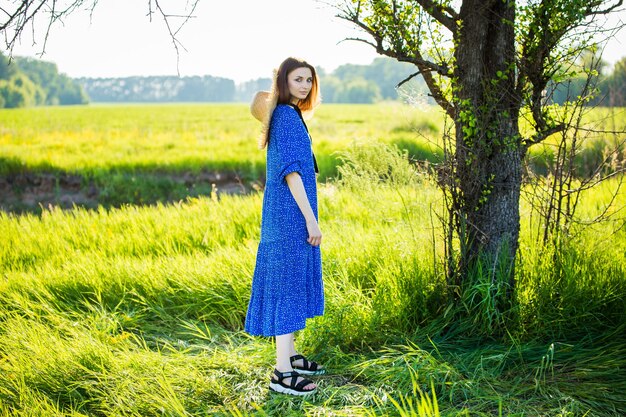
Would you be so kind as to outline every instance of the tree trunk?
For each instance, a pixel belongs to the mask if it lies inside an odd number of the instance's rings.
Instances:
[[[458,196],[454,202],[455,226],[460,237],[461,251],[459,270],[455,275],[454,283],[459,286],[477,266],[481,266],[483,274],[488,271],[492,279],[505,279],[512,290],[514,286],[514,266],[519,234],[519,204],[522,173],[521,165],[523,153],[517,120],[521,101],[515,95],[515,36],[513,23],[515,16],[515,2],[510,0],[464,0],[460,12],[462,26],[457,35],[455,53],[456,64],[455,75],[457,89],[456,138],[454,179],[458,187]]]

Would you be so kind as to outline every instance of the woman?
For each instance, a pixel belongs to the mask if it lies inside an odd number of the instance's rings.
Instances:
[[[294,332],[305,327],[307,318],[323,315],[324,305],[320,247],[322,236],[318,223],[316,177],[317,168],[311,146],[311,140],[301,112],[309,115],[319,102],[318,81],[314,67],[302,60],[288,58],[280,66],[275,75],[271,93],[258,93],[251,107],[252,115],[265,122],[259,145],[261,149],[267,146],[267,171],[263,202],[261,234],[245,326],[245,330],[252,335],[276,336],[276,366],[270,381],[270,390],[293,395],[306,395],[315,392],[318,386],[300,375],[321,375],[326,371],[316,363],[308,360],[295,351]]]

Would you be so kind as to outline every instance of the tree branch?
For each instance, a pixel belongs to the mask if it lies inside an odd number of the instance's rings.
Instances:
[[[160,4],[158,0],[149,0],[149,14],[151,19],[152,12],[151,5],[152,1],[154,1],[156,9],[158,10],[164,22],[170,36],[170,38],[176,52],[176,61],[177,73],[180,77],[180,70],[179,66],[180,62],[180,56],[179,45],[183,50],[187,51],[183,45],[176,37],[176,36],[180,30],[188,20],[192,17],[191,15],[195,9],[199,0],[196,0],[193,2],[192,9],[189,14],[185,16],[175,15],[170,15],[165,13]],[[181,24],[177,30],[173,31],[169,19],[173,17],[182,17],[186,20]]]
[[[441,107],[442,107],[451,118],[455,118],[455,108],[444,96],[441,90],[433,78],[431,72],[428,70],[425,71],[420,70],[410,75],[396,85],[396,88],[400,88],[404,84],[409,81],[413,78],[418,75],[422,75],[431,93],[430,95],[437,103]]]
[[[592,5],[588,6],[586,13],[587,16],[598,15],[605,15],[610,13],[615,10],[623,4],[623,0],[619,0],[617,3],[612,6],[611,6],[606,9],[593,11],[593,7],[596,5]]]
[[[418,64],[417,66],[421,70],[423,78],[429,89],[433,98],[439,106],[443,108],[446,112],[452,119],[456,119],[456,108],[450,101],[446,99],[441,89],[432,76],[432,72],[428,71],[423,71]]]
[[[355,41],[364,43],[376,49],[378,47],[373,43],[371,42],[361,38],[344,38],[344,39],[338,42],[338,44],[345,41]]]
[[[26,27],[30,24],[33,32],[33,43],[36,44],[36,38],[34,22],[36,16],[47,15],[47,23],[43,37],[43,43],[40,55],[44,54],[48,40],[54,25],[86,4],[91,19],[99,0],[73,0],[67,4],[58,0],[15,0],[13,5],[8,6],[3,4],[0,10],[4,15],[0,19],[0,32],[4,37],[4,45],[11,59],[14,47],[19,42],[20,38]],[[153,13],[158,12],[162,18],[169,34],[177,56],[177,72],[179,68],[180,54],[179,48],[185,49],[176,37],[184,25],[192,18],[198,4],[199,0],[188,0],[184,9],[190,12],[185,14],[166,14],[158,0],[148,0],[148,16],[151,22]],[[184,19],[182,23],[175,29],[170,21],[177,18]]]
[[[401,62],[413,63],[418,69],[430,91],[431,95],[438,105],[442,107],[450,117],[454,118],[456,114],[455,107],[445,96],[432,74],[434,72],[446,77],[452,77],[453,75],[447,65],[440,65],[426,59],[421,55],[418,49],[412,50],[410,55],[401,50],[397,50],[385,47],[385,40],[383,35],[361,20],[361,2],[359,1],[354,9],[352,9],[346,6],[337,17],[350,22],[354,24],[372,37],[374,42],[359,38],[349,38],[344,40],[353,40],[365,43],[373,47],[379,54],[393,58]]]
[[[563,123],[556,126],[542,130],[538,132],[534,135],[523,142],[527,148],[533,145],[541,142],[548,137],[556,133],[562,132],[568,127]]]
[[[413,0],[417,3],[430,15],[441,24],[453,33],[453,34],[457,32],[457,27],[456,22],[459,18],[458,14],[455,10],[450,7],[445,6],[431,0]]]
[[[353,40],[365,43],[375,48],[377,53],[397,59],[398,61],[411,63],[417,66],[420,66],[420,71],[431,71],[447,77],[452,77],[452,73],[446,65],[440,65],[425,59],[424,59],[417,50],[414,56],[410,56],[397,51],[386,48],[385,49],[383,36],[361,21],[358,15],[354,14],[355,15],[339,15],[338,17],[344,20],[346,20],[356,25],[370,35],[374,39],[375,43],[370,42],[360,38],[347,38],[343,40]]]
[[[559,19],[553,19],[553,4],[548,0],[542,0],[532,11],[531,22],[528,26],[528,32],[522,45],[519,63],[519,75],[517,80],[516,95],[519,100],[526,100],[531,109],[536,132],[534,136],[524,141],[528,146],[540,142],[550,135],[564,130],[567,126],[563,124],[552,125],[546,121],[542,93],[562,65],[563,55],[553,55],[559,44],[563,43],[566,35],[574,29],[586,25],[580,15],[575,14],[567,15]],[[608,14],[622,5],[623,0],[619,0],[614,4],[602,10],[597,10],[605,2],[602,0],[590,0],[583,13],[585,17]],[[581,49],[574,48],[573,53],[579,53]],[[567,52],[565,56],[571,58],[572,52]]]
[[[421,74],[421,71],[418,71],[410,75],[404,79],[396,85],[396,89],[400,88],[402,85],[409,81],[416,76]]]
[[[34,19],[34,16],[39,13],[41,9],[45,6],[45,0],[41,0],[35,9],[35,10],[29,13],[29,6],[33,4],[26,1],[23,1],[17,9],[11,14],[7,13],[8,19],[0,25],[0,32],[4,32],[5,42],[10,57],[16,43],[27,24]],[[7,35],[7,29],[15,26],[14,32],[12,37]]]

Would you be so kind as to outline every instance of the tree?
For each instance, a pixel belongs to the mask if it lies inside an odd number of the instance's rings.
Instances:
[[[18,69],[25,74],[36,84],[40,86],[45,92],[45,97],[43,102],[38,104],[55,105],[82,104],[87,104],[88,99],[81,86],[64,74],[60,74],[56,64],[32,58],[16,57],[15,60]]]
[[[19,73],[14,75],[8,80],[0,80],[0,97],[2,97],[3,107],[10,108],[24,107],[43,104],[45,100],[45,93],[43,89],[31,81],[26,75]]]
[[[65,75],[61,74],[58,79],[58,85],[59,91],[57,94],[58,104],[63,105],[71,105],[88,104],[89,99],[82,87],[76,82]]]
[[[257,91],[266,90],[270,90],[272,83],[272,78],[259,78],[254,80],[250,80],[241,84],[237,87],[236,92],[235,101],[242,101],[247,103],[251,102],[253,98]]]
[[[380,93],[380,89],[377,84],[368,81],[361,77],[358,77],[342,84],[338,91],[335,92],[334,99],[335,102],[354,103],[366,104],[367,103],[373,103],[379,100],[381,96]]]
[[[332,103],[336,102],[336,98],[340,93],[342,85],[342,81],[334,75],[327,75],[321,78],[321,93],[322,101],[326,103]]]
[[[5,55],[0,52],[0,79],[8,80],[9,79],[16,73],[16,69],[15,65],[10,65],[10,60]]]
[[[593,20],[620,7],[623,1],[579,0],[533,0],[525,1],[503,0],[350,0],[340,4],[340,16],[360,28],[368,37],[351,39],[369,44],[380,54],[413,64],[424,79],[433,98],[453,121],[454,139],[448,151],[448,165],[441,170],[440,177],[448,199],[448,249],[456,240],[455,250],[447,250],[448,279],[451,286],[464,287],[473,276],[480,275],[502,280],[507,289],[497,308],[508,308],[514,283],[514,270],[520,227],[519,203],[522,178],[522,161],[529,147],[564,129],[544,100],[544,93],[551,79],[558,81],[567,74],[567,62],[573,62],[590,42],[595,31]],[[521,130],[521,120],[526,120],[532,128]]]
[[[398,95],[397,87],[398,81],[404,79],[412,73],[414,66],[409,63],[400,62],[387,58],[375,58],[372,64],[365,67],[365,73],[364,78],[371,81],[375,81],[380,88],[382,99],[397,99]],[[422,83],[421,77],[411,80],[420,82],[416,82],[414,87],[418,89]]]
[[[373,60],[372,64],[366,65],[344,64],[335,69],[332,74],[331,83],[338,81],[347,84],[354,80],[363,79],[370,83],[377,86],[380,92],[380,98],[384,100],[393,100],[397,99],[399,95],[406,95],[406,91],[399,91],[397,85],[399,80],[403,79],[410,75],[414,70],[414,66],[409,63],[401,62],[385,57],[380,57]],[[410,86],[412,91],[423,91],[423,80],[420,78],[412,78],[412,83],[404,86],[403,90]],[[330,98],[335,96],[326,94],[328,87],[328,77],[324,77],[322,85],[325,92],[323,97]],[[332,84],[331,89],[337,90],[337,86]],[[337,99],[334,101],[347,101],[344,99]]]

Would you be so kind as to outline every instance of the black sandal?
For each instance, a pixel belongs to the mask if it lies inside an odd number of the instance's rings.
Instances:
[[[290,360],[292,367],[299,373],[305,375],[321,375],[326,373],[326,370],[316,363],[317,362],[307,360],[303,355],[298,354],[291,357]],[[302,360],[303,365],[295,365],[294,362],[298,360]]]
[[[305,390],[304,387],[314,382],[303,377],[300,382],[297,383],[298,377],[300,377],[299,373],[295,371],[285,372],[280,372],[275,369],[274,374],[278,379],[270,378],[270,390],[280,393],[298,396],[308,395],[316,392],[317,388]],[[287,378],[291,378],[290,384],[287,384],[282,381]]]

